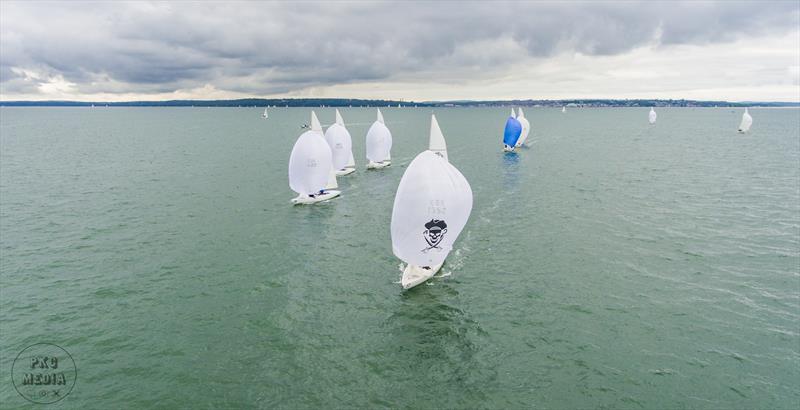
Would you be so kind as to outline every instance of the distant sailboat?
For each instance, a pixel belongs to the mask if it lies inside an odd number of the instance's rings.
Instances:
[[[391,223],[391,233],[393,253],[407,264],[403,272],[401,284],[404,289],[409,289],[427,281],[440,269],[452,249],[454,243],[468,221],[472,207],[473,197],[470,185],[461,173],[447,161],[446,145],[441,131],[434,115],[432,115],[429,143],[429,150],[420,153],[409,165],[404,173],[397,190],[393,207]]]
[[[566,113],[566,106],[562,106],[562,110],[561,111],[562,113]]]
[[[269,118],[267,109],[266,106],[262,115],[262,118],[266,119]]]
[[[291,153],[289,163],[289,184],[291,189],[299,194],[291,202],[295,204],[310,204],[328,200],[339,196],[340,192],[334,189],[338,187],[335,172],[332,165],[332,152],[325,139],[317,115],[312,110],[311,117],[311,129],[301,134],[295,144]]]
[[[522,127],[520,122],[516,118],[516,116],[513,107],[511,110],[511,114],[508,118],[505,126],[503,140],[504,145],[503,149],[507,152],[512,152],[516,145],[516,143],[520,136],[522,131]]]
[[[740,133],[744,133],[748,132],[752,124],[753,120],[751,116],[748,111],[748,108],[745,108],[745,112],[743,113],[742,120],[741,122],[738,130]]]
[[[392,143],[392,136],[390,131],[385,125],[381,111],[377,108],[377,120],[372,124],[367,133],[366,138],[366,156],[368,160],[367,169],[379,169],[391,165],[391,158],[390,154]]]
[[[335,111],[336,119],[335,123],[328,127],[325,133],[325,138],[332,151],[333,162],[333,166],[336,171],[337,176],[347,175],[355,171],[355,167],[352,150],[352,141],[351,136],[344,124],[344,121],[337,108]]]
[[[516,118],[520,123],[522,128],[521,133],[514,147],[520,147],[525,143],[530,131],[530,125],[529,121],[525,117],[521,106],[518,110],[518,114]]]
[[[651,106],[651,109],[649,113],[648,118],[650,124],[655,124],[655,123],[657,119],[657,115],[653,108]]]

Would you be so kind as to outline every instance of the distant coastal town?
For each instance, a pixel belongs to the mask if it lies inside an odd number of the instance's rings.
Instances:
[[[695,107],[800,107],[800,102],[767,102],[745,101],[741,102],[661,99],[586,99],[540,100],[529,99],[517,100],[490,100],[486,101],[472,100],[432,101],[419,102],[398,100],[320,98],[293,98],[271,99],[250,98],[246,99],[220,100],[184,100],[107,102],[99,101],[1,101],[0,106],[52,106],[77,107],[81,106],[136,107],[333,107],[503,107],[507,106],[538,107]]]

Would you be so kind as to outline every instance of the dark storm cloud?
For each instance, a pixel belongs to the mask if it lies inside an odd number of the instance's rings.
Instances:
[[[218,89],[265,95],[299,90],[307,87],[406,77],[455,75],[462,71],[477,74],[497,70],[521,57],[517,55],[504,55],[498,44],[512,40],[529,56],[544,57],[563,52],[578,52],[590,55],[615,55],[652,42],[664,45],[727,42],[742,36],[794,30],[800,22],[800,6],[794,1],[760,2],[562,2],[497,2],[312,3],[187,3],[66,3],[27,3],[3,1],[0,5],[0,90],[8,94],[27,88],[55,75],[76,84],[78,93],[162,92],[211,84]],[[11,68],[37,71],[40,79],[25,78]]]

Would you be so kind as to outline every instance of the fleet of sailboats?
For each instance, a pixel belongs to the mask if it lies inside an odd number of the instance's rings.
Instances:
[[[417,155],[405,170],[396,191],[390,226],[393,253],[406,264],[400,282],[404,289],[409,289],[431,280],[442,267],[470,216],[473,200],[471,187],[461,172],[449,162],[446,141],[435,115],[431,115],[428,149]],[[335,122],[324,132],[315,112],[311,112],[310,127],[297,138],[289,159],[289,187],[299,195],[290,201],[294,204],[312,204],[326,201],[340,196],[337,177],[355,172],[352,139],[340,112],[335,109]],[[378,169],[391,165],[392,136],[378,108],[376,121],[370,126],[366,136],[367,169]],[[504,127],[503,144],[504,151],[511,152],[525,144],[530,132],[530,124],[521,107],[515,112],[513,107]],[[753,120],[746,107],[739,128],[740,133],[748,132]],[[655,124],[658,115],[652,106],[648,113],[649,124]],[[261,117],[268,118],[267,109]]]

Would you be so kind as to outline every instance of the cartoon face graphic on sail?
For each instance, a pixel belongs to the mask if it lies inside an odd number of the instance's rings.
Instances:
[[[432,219],[424,225],[426,229],[423,233],[423,236],[429,247],[423,250],[423,252],[436,248],[436,249],[440,249],[438,245],[442,240],[444,235],[447,231],[447,224],[442,220]]]

